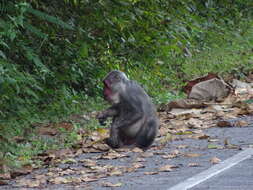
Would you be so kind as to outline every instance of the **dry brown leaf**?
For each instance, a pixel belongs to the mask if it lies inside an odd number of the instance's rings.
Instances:
[[[158,169],[158,171],[163,172],[170,172],[174,170],[176,168],[178,168],[178,166],[172,165],[165,165],[161,167]]]
[[[124,184],[121,183],[118,183],[114,184],[110,182],[103,182],[102,185],[104,187],[120,187]]]
[[[140,155],[142,158],[146,158],[151,157],[154,155],[153,152],[145,152]]]
[[[217,124],[218,127],[233,127],[232,123],[228,121],[222,120],[223,121],[218,121]]]
[[[144,172],[144,175],[155,175],[159,173],[160,172]]]
[[[143,151],[143,150],[137,147],[136,147],[132,149],[132,152],[138,153],[142,153]]]
[[[34,188],[32,187],[38,187],[40,186],[40,182],[39,180],[27,179],[19,179],[21,180],[17,180],[17,184],[14,186],[23,187],[21,186],[26,187]]]
[[[140,168],[144,168],[145,167],[142,163],[136,162],[137,163],[133,163],[132,166],[132,167],[137,169]]]
[[[75,183],[75,185],[76,185],[82,182],[82,178],[80,177],[71,177],[70,180],[71,183]]]
[[[95,176],[97,177],[93,176],[83,176],[80,178],[82,181],[83,182],[91,182],[99,180],[100,176]]]
[[[33,169],[34,168],[30,165],[25,165],[27,166],[23,166],[23,168],[13,170],[12,172],[11,170],[11,174],[10,174],[12,178],[16,178],[15,177],[31,173]]]
[[[52,126],[50,125],[46,126],[43,126],[37,129],[37,133],[40,135],[43,135],[54,136],[58,133],[58,129],[50,127]]]
[[[224,140],[224,144],[225,148],[232,149],[238,149],[241,148],[237,145],[234,145],[230,143],[228,139],[227,138]]]
[[[187,145],[179,145],[175,148],[180,149],[184,149],[190,147]]]
[[[207,106],[201,101],[195,99],[189,98],[190,99],[185,99],[175,100],[170,102],[165,106],[164,106],[162,110],[166,111],[170,111],[173,108],[187,109],[198,108],[203,108]]]
[[[210,159],[210,161],[212,164],[216,164],[220,163],[221,160],[219,158],[215,157],[214,157]]]
[[[186,125],[191,129],[197,129],[206,128],[205,126],[204,128],[204,123],[205,125],[204,121],[201,120],[196,118],[190,118],[187,122],[186,120]]]
[[[6,180],[11,179],[11,176],[9,172],[4,172],[6,173],[0,173],[0,180]]]
[[[67,169],[58,173],[59,176],[69,175],[74,173],[76,172],[70,169]]]
[[[207,139],[211,136],[204,134],[198,134],[193,136],[194,139],[198,139],[203,140],[203,139]]]
[[[93,148],[104,152],[109,150],[110,148],[107,144],[103,144],[99,143],[101,144],[93,144],[92,146]]]
[[[12,139],[12,141],[15,141],[17,143],[22,143],[26,141],[27,140],[23,137],[19,136],[14,136]]]
[[[237,127],[244,127],[249,126],[249,123],[247,121],[243,120],[238,120],[240,121],[236,121],[234,125]]]
[[[132,167],[126,167],[124,170],[124,172],[129,173],[136,171],[136,168]]]
[[[63,177],[54,177],[56,178],[49,179],[49,183],[50,182],[54,184],[64,184],[72,182],[67,178]]]
[[[83,164],[85,167],[89,167],[96,166],[97,165],[96,161],[89,159],[84,159],[79,161],[85,163]]]
[[[109,159],[110,160],[119,158],[128,157],[130,156],[124,154],[120,154],[120,153],[113,151],[109,151],[111,152],[106,153],[100,156],[102,157],[99,158],[104,159]]]
[[[119,170],[115,169],[113,170],[108,172],[107,175],[110,176],[119,176],[123,175],[123,172]]]
[[[188,167],[199,167],[201,165],[198,163],[190,163],[189,162]]]
[[[3,185],[7,185],[8,183],[6,182],[8,181],[0,180],[0,186]]]
[[[44,174],[51,177],[55,176],[55,173],[51,172],[47,172],[49,173]]]
[[[164,126],[162,125],[159,130],[159,132],[160,136],[164,136],[168,134],[169,130],[164,124]]]
[[[182,154],[186,157],[197,157],[202,156],[202,154],[196,153],[184,153],[186,154]]]
[[[139,157],[135,159],[134,162],[144,162],[147,161],[143,158],[139,158]]]
[[[179,155],[173,154],[169,154],[167,155],[163,155],[162,158],[167,159],[172,159],[177,157]]]
[[[188,81],[187,85],[183,87],[183,91],[188,94],[191,92],[193,86],[201,82],[212,79],[217,78],[219,78],[217,74],[212,73],[208,73],[207,75],[194,79],[190,81]]]

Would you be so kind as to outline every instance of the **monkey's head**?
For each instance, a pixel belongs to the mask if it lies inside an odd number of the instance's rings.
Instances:
[[[129,79],[127,77],[123,72],[116,70],[114,70],[107,74],[107,76],[103,79],[104,87],[103,93],[106,100],[112,104],[116,104],[119,103],[120,99],[120,94],[125,91],[125,87],[126,83]]]

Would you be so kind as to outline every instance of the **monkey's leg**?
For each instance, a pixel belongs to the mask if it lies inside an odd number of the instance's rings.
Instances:
[[[120,139],[118,126],[117,126],[115,122],[113,122],[110,129],[110,137],[106,139],[105,138],[106,145],[107,143],[110,147],[114,148],[118,148],[122,147],[123,143],[121,139]]]
[[[153,142],[156,136],[157,132],[157,122],[154,120],[150,120],[152,121],[149,121],[145,124],[142,127],[141,131],[137,134],[136,141],[137,146],[144,149],[149,147]]]

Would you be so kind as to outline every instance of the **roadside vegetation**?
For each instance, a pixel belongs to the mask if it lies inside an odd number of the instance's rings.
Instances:
[[[0,164],[14,167],[37,162],[31,160],[33,156],[49,149],[57,149],[71,146],[81,139],[79,132],[82,129],[99,129],[98,123],[92,119],[84,123],[72,122],[71,130],[60,127],[60,134],[53,138],[40,137],[36,132],[37,126],[46,125],[56,125],[65,121],[70,121],[70,117],[75,114],[88,114],[105,106],[102,96],[102,87],[101,80],[111,69],[118,69],[123,71],[132,79],[136,80],[142,84],[157,105],[185,95],[180,90],[188,80],[210,72],[217,73],[223,77],[234,76],[241,79],[253,70],[253,2],[249,0],[222,1],[214,0],[203,1],[197,0],[86,0],[41,1],[37,0],[15,1],[1,0],[0,5],[0,139]]]

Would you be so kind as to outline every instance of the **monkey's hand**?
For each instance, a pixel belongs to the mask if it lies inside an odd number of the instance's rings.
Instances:
[[[104,126],[107,124],[105,123],[107,118],[105,114],[101,113],[99,114],[98,114],[96,118],[97,118],[100,124],[100,125]]]

